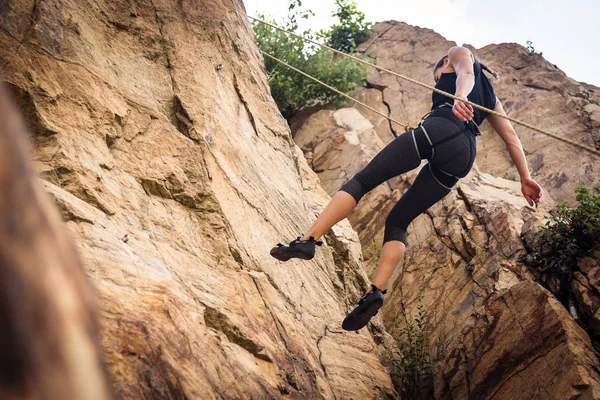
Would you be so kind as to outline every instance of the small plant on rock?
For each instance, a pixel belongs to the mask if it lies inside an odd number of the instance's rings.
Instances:
[[[407,316],[403,310],[405,326],[399,330],[396,336],[396,344],[398,352],[398,356],[394,363],[396,370],[395,375],[399,383],[397,388],[401,398],[415,400],[427,399],[432,398],[433,386],[433,366],[441,359],[446,345],[441,340],[434,346],[430,346],[430,322],[425,313],[425,308],[423,304],[424,280],[419,291],[416,317]],[[399,326],[401,322],[400,315],[397,315],[395,325]]]
[[[538,54],[541,56],[543,56],[543,53],[541,52],[536,51],[536,50],[533,46],[533,44],[531,40],[527,40],[526,42],[526,46],[529,51],[533,54]]]
[[[541,272],[555,272],[560,275],[569,274],[576,266],[578,260],[586,255],[594,249],[600,248],[600,187],[589,189],[582,181],[578,181],[578,185],[575,189],[576,199],[579,204],[577,207],[571,207],[564,203],[559,204],[551,213],[550,217],[546,217],[545,226],[537,234],[541,237],[540,246],[537,250],[535,266]]]

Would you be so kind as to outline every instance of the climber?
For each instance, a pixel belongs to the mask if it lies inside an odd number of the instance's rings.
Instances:
[[[486,118],[504,142],[520,176],[522,193],[529,205],[537,207],[542,197],[542,189],[530,176],[521,143],[510,122],[503,118],[487,113],[459,100],[455,101],[446,96],[433,92],[431,110],[417,127],[398,136],[380,151],[365,168],[356,174],[339,189],[306,234],[287,244],[278,243],[271,251],[272,256],[282,261],[297,258],[309,260],[314,257],[316,245],[323,244],[319,239],[336,223],[347,217],[364,195],[391,178],[417,168],[424,159],[429,161],[420,171],[411,187],[407,190],[390,212],[386,219],[382,251],[371,286],[343,322],[341,327],[347,330],[357,330],[365,326],[383,304],[386,285],[394,270],[404,255],[407,242],[406,231],[409,224],[418,216],[446,196],[460,179],[466,176],[472,168],[476,152],[476,136],[480,134],[478,127]],[[484,74],[483,69],[496,77],[495,73],[477,60],[467,48],[455,46],[436,65],[433,73],[437,88],[506,115],[489,78]]]

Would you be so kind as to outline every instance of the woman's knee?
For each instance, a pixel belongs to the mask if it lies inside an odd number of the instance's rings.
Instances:
[[[390,241],[395,240],[399,241],[406,245],[407,240],[406,236],[407,236],[406,230],[408,225],[398,221],[392,221],[388,215],[385,225],[383,243],[384,244]]]
[[[366,184],[364,178],[359,173],[355,174],[353,178],[346,182],[339,190],[349,193],[355,200],[357,204],[361,199],[369,190],[368,186]]]

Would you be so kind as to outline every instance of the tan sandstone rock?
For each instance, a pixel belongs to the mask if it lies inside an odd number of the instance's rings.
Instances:
[[[578,264],[578,271],[575,272],[571,284],[571,289],[577,301],[578,306],[582,314],[583,319],[593,333],[596,339],[600,336],[600,251],[596,251],[580,260]]]
[[[83,257],[86,270],[100,300],[103,345],[113,386],[121,398],[378,398],[396,396],[389,374],[376,355],[386,354],[384,341],[366,331],[357,334],[338,331],[341,319],[366,285],[358,238],[347,222],[339,224],[312,261],[279,263],[267,254],[277,241],[291,240],[306,229],[329,199],[293,142],[288,128],[269,94],[262,61],[240,1],[221,0],[167,1],[24,1],[3,4],[0,35],[0,65],[32,130],[37,167],[47,190],[54,196]]]

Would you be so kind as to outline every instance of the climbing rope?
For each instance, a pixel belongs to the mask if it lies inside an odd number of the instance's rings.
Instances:
[[[284,65],[292,70],[297,72],[306,77],[316,82],[354,102],[387,119],[391,121],[396,123],[401,126],[407,131],[412,129],[411,125],[404,124],[375,109],[360,101],[344,93],[329,85],[306,73],[292,66],[272,55],[262,50],[260,50],[264,55]]]
[[[248,15],[248,18],[271,27],[280,31],[331,51],[338,54],[374,68],[382,72],[388,73],[392,75],[453,99],[461,101],[490,114],[498,116],[525,127],[581,149],[590,153],[600,156],[600,150],[595,149],[567,138],[560,136],[527,123],[492,110],[468,100],[462,99],[456,96],[411,78],[388,69],[335,49],[315,41],[306,37],[284,29],[270,23]],[[366,105],[309,75],[297,69],[269,54],[262,50],[262,53],[299,73],[352,100],[353,101],[366,107],[387,119],[411,130],[409,126],[401,123],[382,113]]]

